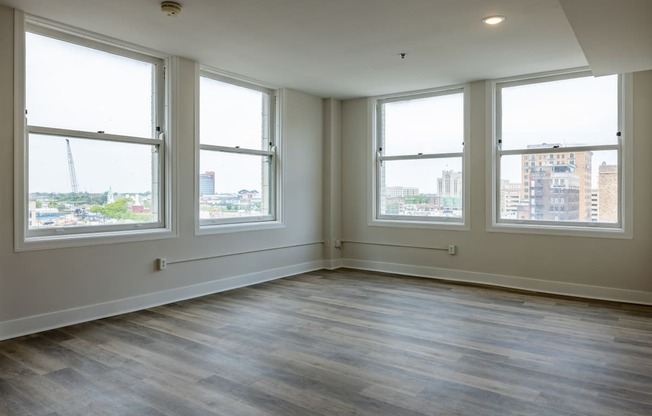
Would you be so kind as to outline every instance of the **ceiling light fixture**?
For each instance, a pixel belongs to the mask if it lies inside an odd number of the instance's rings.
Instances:
[[[482,19],[482,22],[488,25],[496,25],[501,23],[505,21],[507,17],[500,15],[491,15],[493,16],[488,16]]]
[[[171,17],[176,16],[181,13],[181,6],[179,3],[172,1],[164,1],[160,3],[161,10],[162,12]]]

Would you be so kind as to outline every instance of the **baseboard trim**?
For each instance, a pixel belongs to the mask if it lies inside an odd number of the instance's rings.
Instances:
[[[341,258],[336,258],[338,259],[324,260],[324,269],[331,270],[335,270],[340,268],[343,267],[343,262]]]
[[[0,341],[75,324],[118,315],[144,309],[239,288],[294,275],[324,269],[326,266],[323,261],[314,261],[290,266],[226,278],[209,282],[107,302],[21,318],[8,321],[0,322]]]
[[[569,283],[519,277],[467,271],[392,263],[351,259],[343,259],[342,263],[344,267],[355,269],[389,273],[478,284],[552,294],[600,300],[614,301],[646,305],[652,305],[652,292],[647,292]]]
[[[226,291],[278,279],[298,274],[324,269],[333,270],[343,267],[364,270],[487,285],[560,295],[647,305],[652,305],[652,292],[647,292],[569,283],[468,271],[353,259],[335,259],[302,263],[285,267],[236,276],[209,282],[123,299],[0,322],[0,341],[75,324],[118,315],[170,303]]]

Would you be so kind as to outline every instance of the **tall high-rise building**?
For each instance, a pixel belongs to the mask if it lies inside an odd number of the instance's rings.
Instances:
[[[521,209],[519,217],[523,216],[528,219],[563,220],[583,221],[591,222],[592,160],[593,152],[589,151],[579,152],[544,153],[523,155],[521,162],[521,174],[522,184],[521,201],[530,205],[530,214]],[[561,144],[545,144],[529,145],[527,149],[560,148]],[[566,205],[565,209],[562,204]]]
[[[200,181],[199,186],[200,196],[209,195],[215,195],[215,171],[208,171],[200,175]]]

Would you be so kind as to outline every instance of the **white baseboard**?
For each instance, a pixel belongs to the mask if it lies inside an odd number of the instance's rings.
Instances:
[[[205,283],[158,292],[91,305],[6,321],[0,323],[0,341],[83,322],[99,319],[179,301],[234,289],[325,268],[324,261],[315,261],[290,266],[222,279]]]
[[[339,268],[343,267],[343,263],[342,258],[336,258],[338,259],[324,260],[324,268],[328,270],[335,270]]]
[[[645,292],[526,278],[421,266],[350,259],[334,259],[332,260],[308,262],[285,267],[222,279],[205,283],[118,300],[0,322],[0,341],[74,324],[117,315],[247,286],[307,272],[324,269],[334,270],[341,267],[463,282],[483,284],[494,286],[585,298],[615,301],[648,305],[652,305],[652,292]]]
[[[399,274],[413,276],[481,284],[514,289],[586,298],[648,305],[652,305],[652,292],[636,291],[598,286],[585,285],[519,277],[467,271],[392,263],[349,259],[342,259],[343,267],[355,269]]]

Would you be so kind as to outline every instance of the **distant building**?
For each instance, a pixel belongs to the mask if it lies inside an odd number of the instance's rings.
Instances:
[[[596,223],[599,219],[599,191],[598,189],[594,189],[591,193],[591,221]]]
[[[501,180],[500,189],[500,218],[517,218],[518,207],[521,202],[522,183],[513,183],[508,180]]]
[[[437,192],[438,196],[443,197],[453,197],[462,198],[463,194],[463,177],[462,172],[457,172],[450,170],[444,170],[441,177],[437,179]]]
[[[208,171],[200,175],[200,181],[199,186],[200,196],[209,195],[215,195],[215,172],[211,171]]]
[[[385,196],[389,198],[399,198],[409,196],[414,196],[419,195],[419,189],[416,187],[412,187],[395,186],[391,187],[385,187]]]
[[[519,218],[560,221],[591,221],[592,163],[593,152],[589,151],[578,152],[545,153],[522,155],[521,173],[522,183],[521,202],[530,206],[530,214],[523,207],[519,211]],[[528,145],[528,149],[560,148],[562,144],[544,144]]]
[[[239,198],[242,200],[250,200],[255,199],[259,196],[259,192],[255,190],[251,190],[251,191],[245,189],[238,191]]]
[[[599,202],[598,211],[598,221],[603,222],[610,222],[614,223],[618,221],[618,169],[617,165],[607,165],[605,161],[599,166],[598,173],[598,180],[599,194],[598,198]]]

